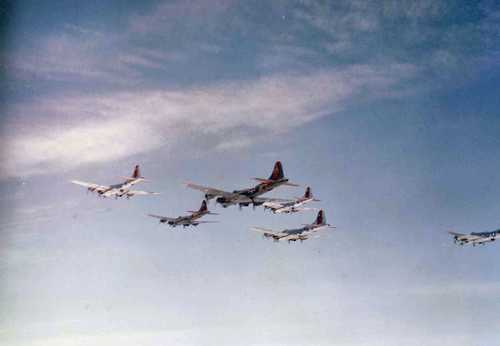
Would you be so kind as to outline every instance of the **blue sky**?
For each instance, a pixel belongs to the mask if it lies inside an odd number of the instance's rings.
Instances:
[[[219,1],[119,2],[66,2],[60,5],[26,1],[2,9],[8,19],[2,47],[3,72],[2,143],[0,250],[0,339],[12,345],[160,344],[203,345],[494,345],[498,344],[500,273],[496,261],[497,244],[478,248],[457,248],[445,232],[450,229],[466,232],[498,229],[499,164],[497,159],[500,127],[498,112],[500,7],[493,1],[467,2],[433,1],[300,1]],[[286,216],[264,214],[262,210],[217,209],[221,223],[202,227],[192,232],[172,231],[145,216],[149,213],[176,216],[199,206],[201,195],[182,186],[186,179],[230,190],[251,185],[251,177],[267,176],[278,158],[292,182],[311,186],[336,231],[300,244],[274,244],[249,231],[250,225],[281,229],[313,221],[314,213]],[[68,183],[71,178],[114,184],[138,162],[149,181],[140,186],[163,195],[122,201],[99,199]],[[268,195],[286,197],[302,194],[303,190],[283,187]]]

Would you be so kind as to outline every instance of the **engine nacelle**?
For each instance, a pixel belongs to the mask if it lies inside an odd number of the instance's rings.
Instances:
[[[216,200],[217,203],[222,204],[228,204],[229,202],[229,200],[227,198],[223,197],[218,197]]]

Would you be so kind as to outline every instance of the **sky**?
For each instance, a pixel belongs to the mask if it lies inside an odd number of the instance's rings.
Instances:
[[[360,1],[292,1],[70,1],[60,2],[18,1],[1,3],[0,158],[0,341],[7,345],[244,345],[441,346],[498,345],[500,338],[500,269],[497,264],[498,244],[476,247],[456,247],[447,232],[491,231],[500,227],[499,205],[500,83],[500,7],[496,1]],[[198,207],[203,195],[184,186],[185,180],[229,190],[252,186],[252,177],[268,177],[276,160],[281,160],[288,178],[302,187],[281,187],[265,196],[286,197],[300,196],[309,185],[335,230],[301,243],[274,243],[249,230],[253,225],[281,230],[314,221],[314,212],[274,216],[260,208],[223,208],[210,205],[220,223],[203,225],[193,230],[171,229],[146,216],[151,213],[175,217]],[[129,175],[137,163],[148,180],[137,187],[162,194],[125,200],[101,199],[68,182],[75,179],[110,185]]]

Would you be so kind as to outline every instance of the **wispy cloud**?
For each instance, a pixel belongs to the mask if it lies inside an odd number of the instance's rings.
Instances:
[[[140,79],[144,70],[164,70],[168,63],[183,61],[186,57],[184,53],[177,51],[166,51],[159,49],[142,47],[141,45],[125,46],[126,36],[109,35],[105,37],[97,32],[82,29],[78,31],[72,28],[62,33],[48,36],[39,40],[32,47],[26,47],[12,56],[7,60],[9,71],[22,79],[39,79],[53,81],[98,81],[113,85],[126,85]],[[107,49],[110,45],[114,49]]]
[[[212,84],[204,87],[165,91],[116,92],[101,96],[68,96],[55,100],[42,100],[13,110],[13,118],[34,120],[26,114],[37,114],[38,128],[32,128],[18,120],[10,123],[11,129],[10,134],[4,141],[5,150],[10,153],[4,163],[3,175],[7,176],[32,175],[73,168],[83,164],[115,160],[162,147],[166,150],[172,149],[179,140],[187,135],[208,136],[217,138],[212,148],[222,149],[234,146],[229,143],[250,144],[248,140],[244,143],[237,137],[245,131],[252,131],[255,135],[283,133],[317,118],[340,111],[356,96],[357,100],[374,96],[376,92],[386,92],[403,80],[413,76],[414,70],[412,66],[399,65],[376,68],[372,66],[359,65],[340,70],[322,70],[306,75],[278,74],[256,80],[235,80]],[[21,133],[15,129],[24,129]]]
[[[217,22],[214,18],[218,16],[223,15],[235,5],[238,1],[230,0],[221,0],[209,1],[189,0],[187,1],[177,1],[161,3],[155,6],[147,14],[133,16],[130,20],[129,25],[131,31],[143,34],[147,34],[163,32],[170,30],[179,25],[183,25],[189,22],[192,24],[195,18],[198,24],[213,25]]]
[[[53,172],[59,169],[70,169],[79,165],[118,159],[163,147],[169,150],[188,134],[210,137],[211,149],[223,150],[251,145],[252,139],[270,133],[285,132],[318,118],[341,110],[353,99],[394,96],[409,89],[401,84],[418,73],[424,74],[429,66],[436,68],[460,65],[469,52],[463,46],[477,35],[478,30],[493,32],[494,15],[466,23],[459,27],[441,22],[443,14],[452,10],[443,2],[425,2],[403,6],[393,1],[385,1],[381,6],[362,1],[329,3],[305,0],[287,6],[282,1],[266,7],[250,7],[227,0],[222,0],[210,5],[202,1],[177,1],[160,4],[140,15],[131,15],[122,32],[102,34],[95,30],[67,24],[64,32],[43,37],[25,54],[10,59],[12,70],[19,71],[25,79],[32,75],[51,81],[103,81],[109,86],[100,96],[72,89],[72,96],[57,94],[47,98],[28,101],[11,109],[9,120],[5,122],[5,149],[9,154],[3,169],[4,176],[28,175]],[[166,88],[169,73],[182,63],[187,75],[197,63],[196,58],[219,54],[222,50],[231,50],[233,55],[228,55],[211,65],[216,72],[203,80],[191,75],[191,87]],[[235,57],[247,59],[251,64],[245,72],[225,80],[218,76]],[[234,47],[247,36],[260,43],[251,58]],[[256,11],[261,14],[268,10],[272,14],[261,19],[270,24],[269,28],[252,19]],[[173,33],[182,33],[184,40],[193,38],[186,50]],[[389,33],[398,43],[395,47],[384,40]],[[250,79],[253,71],[264,73],[264,77]],[[158,37],[165,38],[165,43],[158,47]],[[159,83],[153,79],[162,73],[162,77]],[[189,30],[192,25],[203,30]]]

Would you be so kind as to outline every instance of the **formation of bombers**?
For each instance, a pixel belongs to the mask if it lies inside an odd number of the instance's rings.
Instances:
[[[199,220],[206,215],[219,215],[208,210],[208,202],[213,199],[224,208],[235,205],[240,208],[252,205],[254,207],[261,206],[275,214],[288,214],[317,209],[304,206],[311,202],[318,202],[319,200],[314,198],[310,187],[307,187],[303,196],[292,199],[270,198],[262,197],[263,194],[267,193],[280,186],[300,186],[289,182],[285,176],[281,162],[277,161],[269,178],[253,178],[259,183],[252,187],[231,192],[187,182],[186,186],[192,189],[200,191],[205,195],[199,210],[188,211],[188,215],[173,217],[152,214],[148,214],[148,216],[158,219],[160,223],[164,223],[172,227],[182,226],[183,228],[208,223],[217,223],[218,221]],[[140,172],[139,164],[134,169],[132,176],[117,184],[107,186],[75,180],[70,181],[78,185],[86,187],[87,191],[95,193],[99,196],[105,198],[113,197],[117,199],[122,197],[129,198],[138,195],[156,195],[160,193],[132,189],[135,184],[145,181]],[[320,209],[314,222],[295,229],[286,229],[277,231],[260,227],[254,227],[250,229],[263,234],[264,238],[269,238],[275,241],[303,241],[310,238],[314,234],[322,230],[334,227],[327,223],[325,213]]]
[[[200,191],[205,195],[199,210],[188,211],[189,215],[170,217],[152,214],[148,214],[148,216],[158,219],[160,223],[164,223],[172,227],[181,226],[185,228],[189,226],[196,226],[207,223],[217,223],[218,221],[199,220],[206,215],[219,215],[208,210],[208,202],[213,199],[224,208],[235,205],[240,208],[252,205],[254,207],[261,206],[275,214],[288,214],[317,209],[304,206],[311,202],[319,202],[320,200],[314,198],[310,187],[307,187],[303,196],[292,199],[268,198],[261,196],[280,186],[300,186],[289,182],[285,176],[281,162],[277,161],[269,178],[253,178],[259,183],[252,187],[230,192],[189,182],[185,185],[192,189]],[[124,178],[123,182],[107,186],[84,182],[77,180],[70,180],[74,184],[86,187],[87,191],[95,193],[104,198],[114,197],[115,199],[123,197],[128,198],[138,195],[156,195],[160,193],[132,189],[134,185],[146,180],[141,175],[139,165],[136,165],[131,177]],[[317,237],[316,232],[334,227],[327,223],[324,211],[320,209],[314,222],[294,229],[275,230],[259,227],[251,227],[251,230],[262,233],[265,238],[269,238],[277,242],[282,241],[294,242],[298,240],[303,241],[312,237]],[[474,232],[467,234],[450,231],[449,234],[453,236],[454,243],[461,246],[469,244],[475,245],[482,245],[500,238],[500,230],[485,232]]]

